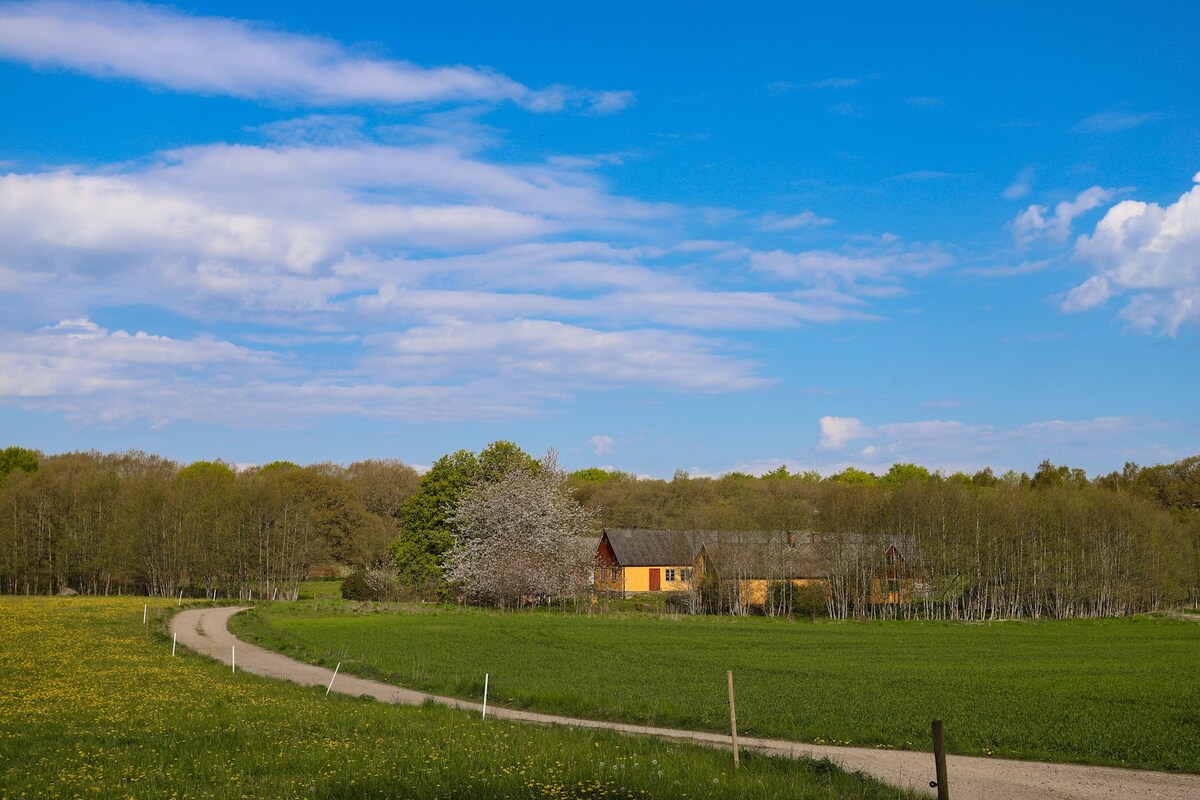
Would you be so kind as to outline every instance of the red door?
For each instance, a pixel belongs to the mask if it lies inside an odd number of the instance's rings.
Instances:
[[[661,591],[660,569],[658,568],[649,568],[649,591]]]

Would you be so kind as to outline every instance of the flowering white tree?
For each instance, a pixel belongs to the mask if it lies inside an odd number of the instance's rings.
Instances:
[[[506,605],[573,595],[590,585],[596,545],[579,539],[593,528],[597,512],[584,508],[566,492],[566,475],[559,467],[552,451],[532,470],[518,467],[504,474],[499,480],[478,484],[465,494],[455,507],[451,518],[458,535],[448,558],[448,576],[471,600]]]

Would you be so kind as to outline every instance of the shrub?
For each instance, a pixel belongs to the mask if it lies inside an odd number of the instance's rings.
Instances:
[[[382,599],[383,593],[369,583],[366,570],[357,570],[342,581],[341,588],[342,599],[357,601],[376,601]]]

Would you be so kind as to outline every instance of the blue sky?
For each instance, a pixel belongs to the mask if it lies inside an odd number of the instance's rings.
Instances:
[[[0,441],[49,451],[142,449],[182,460],[341,462],[387,456],[426,466],[443,453],[508,438],[535,453],[554,446],[570,468],[600,465],[652,476],[855,466],[879,471],[906,460],[941,469],[1033,469],[1044,458],[1100,472],[1200,453],[1200,16],[1193,3],[923,4],[914,9],[882,4],[490,4],[102,3],[0,3]]]

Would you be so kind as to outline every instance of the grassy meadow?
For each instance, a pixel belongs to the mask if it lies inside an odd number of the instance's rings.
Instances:
[[[150,625],[142,626],[143,600],[135,598],[0,598],[0,798],[644,798],[907,798],[907,794],[824,764],[743,754],[743,768],[735,774],[725,752],[609,733],[510,724],[435,706],[396,707],[231,672],[228,667],[183,651],[173,659],[164,623],[174,604],[150,600]]]
[[[1200,623],[1163,617],[979,624],[908,622],[790,622],[782,619],[493,612],[443,607],[384,608],[318,600],[312,603],[278,604],[234,617],[233,626],[241,635],[309,662],[342,663],[342,669],[424,690],[474,699],[481,697],[485,672],[490,673],[490,701],[506,705],[578,716],[720,731],[726,729],[725,670],[734,670],[740,734],[811,742],[929,750],[929,720],[945,720],[948,750],[962,754],[1200,772]]]

